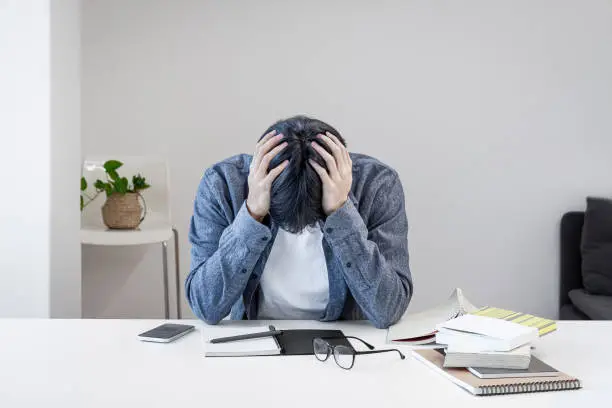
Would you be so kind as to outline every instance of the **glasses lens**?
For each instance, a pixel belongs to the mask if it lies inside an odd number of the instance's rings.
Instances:
[[[354,361],[354,354],[353,350],[348,347],[339,345],[334,348],[334,357],[337,364],[344,369],[348,369],[352,368]]]
[[[328,343],[324,340],[319,338],[314,338],[313,343],[314,354],[318,360],[323,361],[327,360],[329,356],[330,348]]]

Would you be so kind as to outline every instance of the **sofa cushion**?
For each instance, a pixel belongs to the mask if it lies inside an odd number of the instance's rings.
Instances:
[[[608,295],[612,296],[612,200],[603,198],[588,197],[587,200],[587,206],[582,234],[581,248],[582,260],[582,276],[584,288],[590,293],[596,295]]]
[[[590,318],[575,307],[572,303],[564,304],[560,309],[559,320],[591,320]]]
[[[594,320],[612,320],[612,296],[606,296],[590,294],[583,289],[575,289],[569,292],[569,296],[574,306],[587,316]]]

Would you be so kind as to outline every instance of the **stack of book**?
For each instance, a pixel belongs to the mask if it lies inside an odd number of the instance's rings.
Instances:
[[[532,342],[540,336],[556,330],[556,323],[553,321],[496,308],[483,308],[437,325],[435,337],[437,348],[433,350],[414,350],[416,357],[441,373],[456,384],[477,395],[492,395],[497,394],[576,389],[581,387],[580,381],[559,371],[543,362],[531,354]]]
[[[476,395],[484,395],[577,389],[581,387],[581,381],[557,370],[532,355],[532,342],[535,338],[549,334],[558,328],[555,321],[531,315],[493,307],[478,308],[467,299],[460,288],[456,288],[446,302],[431,309],[407,315],[387,331],[387,343],[408,345],[418,348],[412,351],[415,357],[454,383]]]
[[[476,367],[518,369],[528,369],[531,359],[531,343],[540,336],[537,328],[519,324],[511,321],[473,314],[468,314],[437,325],[436,343],[445,347],[445,354],[444,367]]]

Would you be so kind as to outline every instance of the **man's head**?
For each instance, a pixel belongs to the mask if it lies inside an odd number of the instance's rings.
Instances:
[[[285,160],[289,161],[287,167],[276,179],[272,184],[271,193],[270,216],[281,228],[294,233],[300,232],[307,226],[314,226],[317,222],[325,217],[322,207],[322,181],[312,166],[308,163],[308,159],[312,159],[325,168],[326,164],[319,154],[311,146],[312,141],[317,143],[331,153],[329,148],[318,140],[317,135],[329,132],[334,135],[346,146],[345,141],[335,128],[321,121],[304,116],[297,116],[279,121],[267,129],[264,135],[274,130],[284,136],[282,140],[288,143],[287,147],[278,154],[270,163],[269,169],[273,169]]]

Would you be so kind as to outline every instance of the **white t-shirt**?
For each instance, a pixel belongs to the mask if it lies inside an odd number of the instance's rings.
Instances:
[[[258,319],[310,319],[317,320],[321,318],[327,306],[329,299],[329,286],[327,266],[322,244],[323,233],[318,226],[307,228],[299,234],[293,234],[279,228],[260,281],[260,291],[258,309]]]

